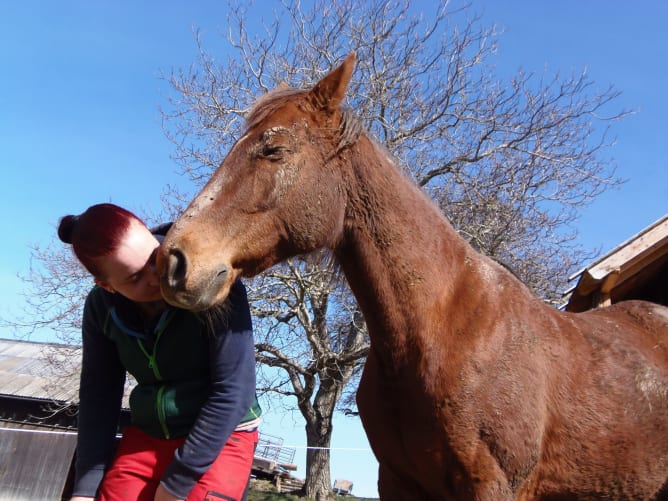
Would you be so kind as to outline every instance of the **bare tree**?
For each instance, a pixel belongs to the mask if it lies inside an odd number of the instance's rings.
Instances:
[[[200,33],[195,33],[200,56],[189,70],[176,70],[166,77],[176,94],[163,113],[166,133],[176,146],[175,158],[196,185],[205,181],[240,135],[245,112],[257,96],[285,81],[296,88],[312,84],[353,49],[359,59],[347,100],[369,129],[405,167],[407,173],[434,198],[460,233],[482,252],[507,264],[545,300],[556,304],[568,273],[589,257],[573,244],[572,226],[580,209],[616,182],[613,168],[602,155],[608,145],[607,124],[625,112],[606,113],[618,94],[612,87],[596,93],[585,73],[566,77],[517,73],[509,82],[496,78],[492,64],[498,35],[493,27],[483,27],[467,6],[457,9],[447,2],[413,5],[408,1],[315,0],[307,6],[298,1],[283,0],[281,8],[258,24],[241,2],[229,1],[226,59],[219,61],[205,49]],[[263,365],[283,369],[283,378],[272,370],[263,381],[264,389],[295,397],[307,426],[307,445],[327,448],[331,435],[331,413],[363,361],[369,345],[359,313],[353,305],[329,259],[320,268],[312,257],[305,261],[294,260],[261,276],[252,287],[255,317],[260,319],[258,358]],[[321,500],[330,493],[329,455],[320,448],[308,453],[306,494]]]
[[[610,121],[622,117],[626,112],[612,111],[618,92],[611,88],[596,92],[585,73],[567,76],[519,73],[507,81],[496,76],[493,66],[498,32],[482,25],[469,6],[456,7],[446,1],[412,3],[408,0],[314,0],[303,5],[299,0],[285,0],[265,19],[258,20],[256,11],[241,1],[228,0],[227,32],[222,34],[222,49],[207,51],[201,33],[194,33],[199,55],[189,69],[174,69],[164,77],[173,89],[162,111],[165,134],[174,144],[174,157],[190,184],[166,189],[166,212],[175,216],[189,199],[189,193],[204,183],[242,132],[244,114],[258,96],[284,82],[296,87],[310,86],[348,53],[356,50],[358,63],[349,92],[348,104],[413,179],[438,203],[457,229],[479,250],[506,263],[545,300],[556,304],[568,273],[589,257],[573,244],[573,225],[579,211],[609,186],[616,184],[613,167],[603,155],[610,144],[607,134]],[[261,390],[294,398],[306,422],[308,451],[305,494],[320,500],[330,497],[329,448],[334,409],[354,406],[350,397],[369,347],[363,320],[330,255],[320,253],[276,267],[248,284],[256,329]],[[33,257],[42,264],[28,274],[29,326],[50,326],[61,336],[79,331],[81,305],[91,283],[64,249],[34,249]]]
[[[18,315],[11,319],[3,319],[3,324],[23,336],[28,337],[38,331],[45,329],[51,331],[53,338],[66,345],[77,347],[80,343],[80,333],[82,317],[82,308],[87,294],[93,286],[93,281],[89,274],[72,255],[71,250],[62,245],[56,245],[52,243],[46,246],[32,245],[29,271],[19,277],[28,285],[24,297],[24,315]]]
[[[295,398],[299,410],[304,418],[308,445],[306,464],[307,491],[314,497],[331,494],[329,469],[333,414],[342,395],[347,388],[357,388],[356,381],[369,348],[368,337],[363,319],[351,294],[345,285],[331,257],[319,252],[304,259],[294,259],[262,275],[251,283],[249,296],[252,300],[258,362],[260,363],[260,390]]]

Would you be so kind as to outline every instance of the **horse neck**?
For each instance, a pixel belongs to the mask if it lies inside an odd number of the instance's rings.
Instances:
[[[348,201],[344,237],[335,251],[352,289],[369,323],[399,333],[406,332],[406,322],[419,315],[425,305],[425,299],[447,291],[447,284],[457,279],[467,255],[471,254],[468,244],[459,237],[429,198],[394,165],[393,161],[377,146],[363,135],[350,153],[350,168],[347,181]]]
[[[393,161],[363,135],[349,156],[348,202],[344,234],[334,251],[365,316],[373,345],[384,344],[386,349],[377,350],[396,358],[387,362],[395,364],[406,352],[429,344],[422,336],[443,336],[443,324],[454,325],[466,314],[464,305],[481,300],[476,295],[490,295],[485,301],[502,301],[502,295],[495,299],[489,290],[488,284],[501,280],[508,283],[508,273],[490,260],[476,253],[464,239],[459,236],[432,201],[394,165]]]

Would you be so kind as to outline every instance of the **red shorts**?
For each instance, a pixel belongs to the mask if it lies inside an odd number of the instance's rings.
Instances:
[[[160,439],[150,436],[134,426],[129,426],[125,431],[120,441],[116,455],[103,480],[98,497],[98,501],[153,501],[155,492],[166,468],[173,460],[175,451],[186,439]],[[235,501],[243,499],[248,485],[254,452],[258,439],[258,432],[233,432],[216,460],[189,493],[186,501]]]

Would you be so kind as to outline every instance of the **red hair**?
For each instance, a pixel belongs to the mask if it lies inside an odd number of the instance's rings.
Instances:
[[[135,214],[119,206],[107,203],[90,206],[86,211],[79,215],[67,215],[61,218],[58,229],[58,235],[60,240],[71,245],[76,256],[83,266],[94,276],[100,278],[102,274],[98,259],[115,252],[118,248],[123,237],[133,221],[145,224]]]

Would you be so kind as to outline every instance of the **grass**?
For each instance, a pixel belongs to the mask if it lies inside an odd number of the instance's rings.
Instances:
[[[247,501],[252,501],[308,501],[308,498],[303,498],[289,494],[273,492],[262,491],[258,491],[250,490],[248,494]]]
[[[264,481],[253,480],[249,491],[247,501],[313,501],[313,499],[294,494],[282,493],[278,493],[270,482]],[[338,496],[334,498],[343,501],[375,501],[377,498],[359,498],[352,496]]]

